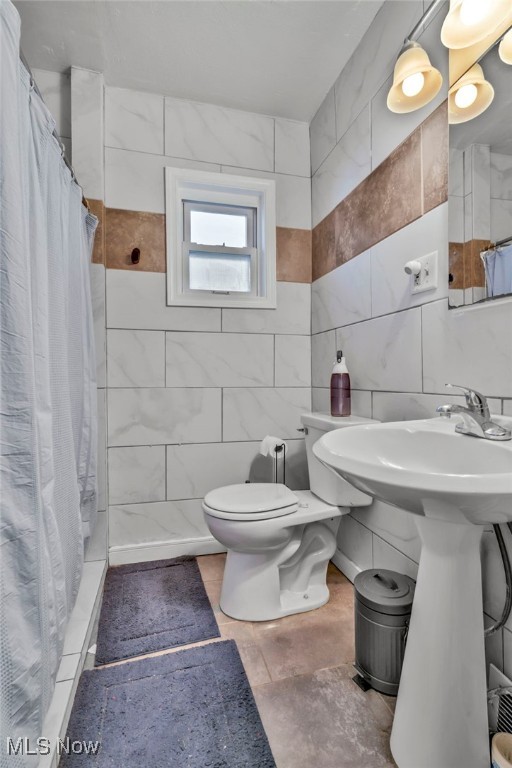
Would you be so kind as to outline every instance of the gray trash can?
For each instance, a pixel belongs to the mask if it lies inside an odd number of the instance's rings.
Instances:
[[[362,572],[356,576],[354,583],[355,595],[355,643],[356,653],[355,668],[364,680],[374,689],[388,695],[397,695],[414,594],[415,582],[407,576],[385,569],[371,569]]]

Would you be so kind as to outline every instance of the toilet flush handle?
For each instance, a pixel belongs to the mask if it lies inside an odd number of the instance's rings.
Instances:
[[[308,435],[308,429],[307,427],[303,427],[301,428],[297,428],[297,431],[303,433],[304,435]]]

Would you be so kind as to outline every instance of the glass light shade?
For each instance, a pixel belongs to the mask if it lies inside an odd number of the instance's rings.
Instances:
[[[450,0],[450,8],[442,27],[441,34],[441,40],[446,47],[455,49],[466,48],[482,40],[496,29],[505,18],[510,10],[510,0]]]
[[[501,41],[499,47],[499,55],[502,61],[507,64],[512,65],[512,29],[510,29],[505,35]]]
[[[478,89],[473,83],[469,83],[459,88],[455,93],[454,99],[456,106],[462,109],[469,108],[475,101],[478,95]]]
[[[485,78],[482,68],[479,64],[474,64],[449,91],[448,101],[449,123],[454,124],[466,122],[482,114],[490,105],[494,97],[494,90],[491,84]],[[474,96],[474,87],[476,91],[476,97],[470,100],[468,96]]]
[[[422,72],[417,73],[406,77],[402,84],[402,88],[403,92],[406,96],[411,97],[415,96],[420,93],[424,86],[424,76]]]
[[[425,50],[418,43],[414,42],[408,44],[398,58],[394,70],[393,83],[387,96],[387,105],[390,111],[397,113],[407,113],[418,109],[426,105],[436,96],[440,89],[443,81],[441,73],[433,67]],[[419,90],[417,89],[421,79],[416,77],[419,73],[424,77]]]

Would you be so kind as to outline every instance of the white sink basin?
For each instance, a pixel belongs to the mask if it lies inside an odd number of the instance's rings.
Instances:
[[[497,442],[455,433],[454,428],[457,419],[435,419],[359,426],[331,432],[322,437],[313,448],[315,455],[362,491],[378,499],[420,515],[455,521],[463,517],[475,524],[500,523],[512,520],[512,441]],[[505,417],[494,417],[507,427],[512,420]]]
[[[512,521],[512,441],[496,442],[455,433],[456,419],[437,419],[355,426],[326,434],[312,447],[315,455],[360,490],[373,497],[413,513],[422,545],[415,595],[391,738],[391,749],[399,768],[488,768],[490,763],[488,735],[480,545],[484,524]],[[494,416],[493,420],[510,429],[512,418]]]

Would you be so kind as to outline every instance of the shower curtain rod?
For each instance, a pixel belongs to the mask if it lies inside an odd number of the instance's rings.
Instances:
[[[61,155],[64,162],[71,174],[73,181],[81,188],[73,168],[71,164],[65,155],[64,146],[62,141],[56,129],[54,129],[52,134],[58,142],[61,149]],[[22,63],[30,76],[31,85],[43,102],[44,104],[44,99],[34,77],[30,67],[20,47],[19,55]],[[82,202],[90,213],[90,207],[88,202],[82,192]]]
[[[496,248],[506,244],[512,242],[512,235],[508,237],[496,242],[492,244],[494,249],[495,248]]]

